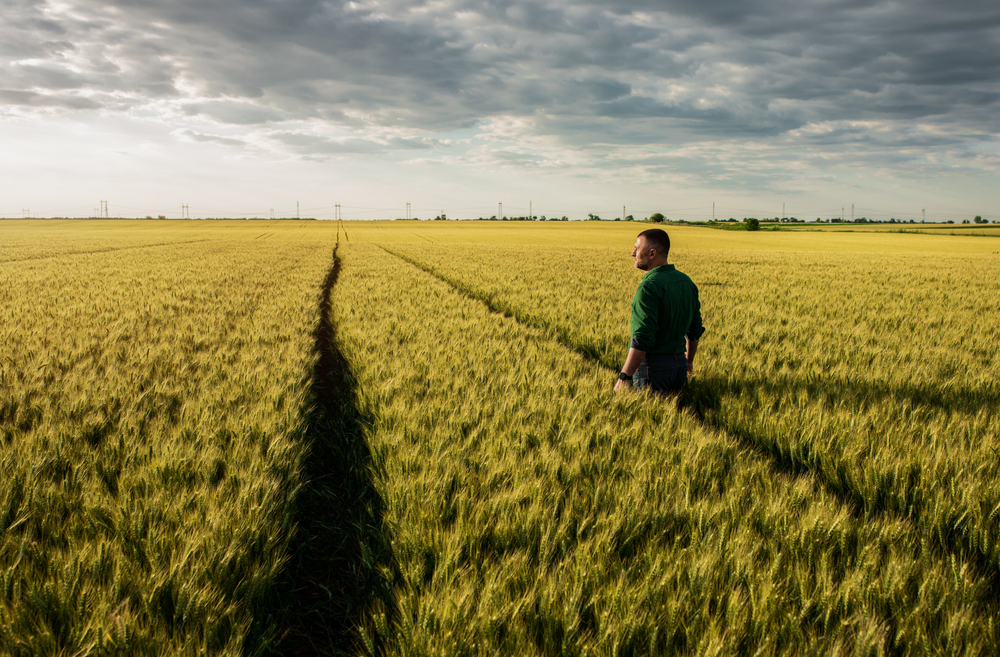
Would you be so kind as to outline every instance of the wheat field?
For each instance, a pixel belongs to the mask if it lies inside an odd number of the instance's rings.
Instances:
[[[4,221],[0,223],[0,335],[4,346],[0,384],[0,454],[7,474],[0,486],[0,652],[13,655],[334,654],[463,655],[996,654],[1000,576],[1000,397],[996,298],[1000,297],[1000,244],[989,231],[897,233],[880,229],[736,232],[670,225],[671,260],[699,285],[706,328],[692,381],[676,400],[610,391],[627,349],[628,304],[640,276],[628,257],[639,223],[136,221]]]

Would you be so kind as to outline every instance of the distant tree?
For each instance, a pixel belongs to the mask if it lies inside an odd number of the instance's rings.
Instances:
[[[652,214],[649,218],[650,221],[657,223],[662,223],[665,219],[664,215],[658,212]]]
[[[755,218],[751,217],[751,218],[744,218],[745,228],[748,231],[755,231],[759,230],[760,224],[759,220]]]
[[[547,219],[545,215],[541,215],[539,220],[542,221],[547,221]]]
[[[588,213],[588,220],[593,221],[600,221],[601,219],[598,215],[590,213]]]
[[[974,221],[976,224],[989,223],[985,220],[983,220],[981,216],[978,215],[974,217]]]
[[[568,217],[564,215],[565,216],[562,216],[560,220],[563,221],[569,221]]]
[[[630,214],[625,217],[625,221],[634,221],[634,219],[633,215]]]

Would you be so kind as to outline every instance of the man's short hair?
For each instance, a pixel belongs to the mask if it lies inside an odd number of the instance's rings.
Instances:
[[[655,228],[643,231],[637,236],[644,238],[647,248],[654,248],[660,254],[667,257],[670,247],[670,242],[668,234],[664,230]]]

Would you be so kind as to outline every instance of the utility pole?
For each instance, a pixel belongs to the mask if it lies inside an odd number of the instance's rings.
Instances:
[[[406,202],[406,218],[407,220],[411,219],[412,214],[411,213],[411,202]]]
[[[625,217],[626,207],[623,203],[623,206],[621,220],[624,221],[625,221]]]
[[[714,223],[715,219],[715,202],[713,202],[712,209],[712,220]]]
[[[852,223],[854,222],[855,218],[855,206],[852,202],[852,216],[851,214],[852,219]]]
[[[529,220],[534,220],[533,213],[532,205],[532,201],[530,199],[529,202]]]
[[[299,201],[297,201],[296,204],[296,213],[297,219],[300,219],[299,205]]]
[[[845,209],[843,205],[842,208],[841,220],[843,223],[844,217],[844,211]]]
[[[921,223],[924,223],[925,221],[925,214],[926,210],[924,209],[922,209],[922,219]]]
[[[498,202],[498,220],[502,220],[503,219],[502,206],[502,202]]]
[[[783,202],[782,209],[782,214],[781,218],[784,219],[786,215],[785,214],[785,202]]]

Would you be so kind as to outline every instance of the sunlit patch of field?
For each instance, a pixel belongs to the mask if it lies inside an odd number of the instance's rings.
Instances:
[[[792,448],[767,444],[739,423],[761,406],[753,390],[734,392],[734,380],[753,388],[738,372],[726,379],[725,330],[717,329],[717,344],[706,339],[699,395],[717,397],[709,408],[682,407],[643,396],[613,396],[614,373],[576,339],[618,305],[616,335],[624,356],[624,301],[595,306],[581,280],[593,280],[596,253],[577,249],[577,260],[564,268],[549,248],[535,254],[485,245],[454,254],[449,247],[390,246],[430,269],[447,267],[448,274],[431,273],[368,245],[351,246],[339,298],[346,352],[354,358],[362,397],[378,416],[369,438],[386,471],[381,480],[391,514],[396,554],[409,585],[402,590],[393,647],[400,653],[465,652],[606,654],[619,652],[785,652],[794,646],[819,652],[974,648],[995,645],[993,583],[982,555],[934,538],[935,526],[875,500],[869,505],[831,484]],[[625,298],[635,284],[635,273],[613,263],[621,254],[605,253],[608,287]],[[891,448],[866,441],[863,449],[884,459],[870,464],[874,479],[884,474]],[[765,353],[745,366],[773,368]],[[796,387],[789,387],[793,409],[804,397]],[[736,339],[732,351],[758,351]],[[846,472],[863,480],[865,466]],[[941,455],[928,454],[928,464],[941,464]],[[780,386],[760,392],[781,398]]]
[[[4,654],[186,654],[238,652],[251,619],[247,609],[260,602],[281,573],[293,525],[288,504],[300,482],[302,408],[306,404],[317,291],[329,262],[329,247],[258,246],[251,242],[219,241],[137,248],[135,242],[149,238],[130,235],[89,244],[97,252],[60,255],[4,263],[0,273],[0,343],[4,344],[0,392],[0,456],[5,477],[0,489],[0,572],[4,572],[0,611],[0,645]]]
[[[517,654],[994,653],[1000,581],[999,332],[1000,250],[989,237],[871,231],[742,232],[671,226],[672,261],[699,283],[707,331],[689,389],[675,402],[610,392],[627,346],[628,305],[639,278],[627,254],[643,224],[458,222],[0,222],[0,338],[5,346],[0,397],[0,453],[7,476],[0,488],[1,653],[213,654],[258,653]],[[304,635],[305,618],[324,618],[335,631]]]

